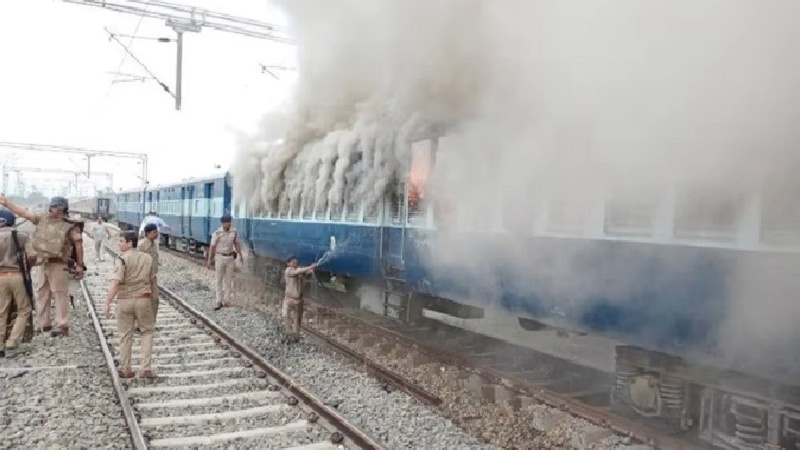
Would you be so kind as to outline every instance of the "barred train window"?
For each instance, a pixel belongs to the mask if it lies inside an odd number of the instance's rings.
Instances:
[[[405,182],[398,182],[390,194],[390,206],[391,210],[390,212],[391,224],[396,225],[402,225],[403,221],[403,214]]]
[[[519,234],[526,234],[531,235],[534,231],[538,200],[532,183],[527,183],[526,187],[519,189],[510,189],[504,195],[501,214],[501,225],[503,230],[510,233]]]
[[[408,175],[407,182],[408,189],[407,200],[408,222],[411,224],[424,224],[428,212],[427,189],[427,183],[430,175],[433,152],[433,143],[430,139],[413,143],[411,149],[411,164]]]
[[[364,221],[368,223],[377,223],[379,218],[380,213],[379,209],[381,202],[377,201],[365,207],[364,216]]]
[[[348,193],[346,196],[346,215],[345,220],[348,222],[358,222],[360,217],[360,205],[358,201],[351,200],[351,197],[353,197],[352,193]]]
[[[605,233],[610,235],[625,236],[650,236],[654,228],[657,206],[657,197],[653,195],[647,198],[639,199],[635,199],[625,198],[621,196],[617,197],[613,197],[606,202],[605,206],[604,225]]]
[[[578,196],[557,195],[550,198],[548,202],[548,211],[547,230],[551,232],[562,233],[580,233],[588,229],[590,222],[592,206],[589,200]]]
[[[676,200],[675,224],[674,235],[678,238],[701,238],[731,240],[736,235],[743,204],[742,195],[738,192],[704,189],[685,189]]]
[[[761,241],[766,244],[771,245],[789,246],[793,247],[800,246],[800,182],[793,173],[788,175],[770,177],[762,192],[761,205]]]

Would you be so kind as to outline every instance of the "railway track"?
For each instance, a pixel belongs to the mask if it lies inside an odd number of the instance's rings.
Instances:
[[[369,353],[390,356],[416,354],[418,358],[411,357],[411,365],[422,365],[433,361],[456,367],[472,376],[469,382],[480,395],[490,394],[483,400],[491,402],[504,397],[518,408],[527,401],[546,404],[566,413],[580,417],[596,425],[626,436],[632,442],[638,442],[662,449],[686,450],[708,448],[696,440],[650,426],[640,421],[615,412],[605,403],[609,398],[613,375],[607,374],[608,390],[600,390],[596,381],[587,393],[586,382],[559,390],[552,385],[561,383],[559,378],[571,378],[570,383],[575,384],[574,376],[581,376],[582,367],[568,361],[542,354],[532,360],[541,362],[542,357],[548,359],[551,367],[560,366],[556,373],[543,379],[531,380],[519,375],[520,371],[536,369],[534,367],[496,368],[492,362],[473,357],[465,348],[441,348],[430,343],[457,341],[455,335],[474,335],[474,341],[491,340],[486,346],[494,348],[494,353],[500,353],[503,347],[519,349],[515,346],[460,330],[446,338],[413,334],[400,327],[393,327],[381,321],[369,320],[345,310],[324,305],[317,299],[310,299],[306,317],[315,319],[313,325],[303,324],[306,333],[324,341],[346,355],[392,374],[392,383],[422,400],[426,399],[412,392],[421,391],[430,397],[426,403],[441,406],[441,399],[423,389],[417,382],[391,370],[368,356],[364,348],[378,349]],[[169,249],[170,254],[195,263],[202,264],[201,258]],[[604,378],[593,370],[582,378]],[[446,331],[451,327],[441,326],[438,332]],[[376,369],[374,376],[382,377]],[[527,349],[521,349],[527,352],[538,353]]]
[[[426,390],[393,371],[376,362],[361,352],[341,343],[334,338],[312,327],[303,324],[302,329],[308,335],[312,336],[362,367],[372,376],[410,395],[425,404],[436,406],[441,405],[442,400],[434,394]],[[203,264],[203,260],[198,256],[193,256],[185,253],[162,247],[161,251],[165,251],[173,255],[197,264]],[[259,282],[253,278],[252,282]]]
[[[81,286],[116,392],[121,404],[134,448],[205,447],[285,448],[315,450],[350,448],[378,449],[383,447],[353,425],[251,349],[240,343],[209,319],[166,289],[161,290],[161,301],[152,357],[159,377],[154,380],[138,379],[123,380],[118,376],[115,359],[118,355],[119,338],[114,319],[101,317],[102,305],[107,288],[107,275],[112,271],[112,263],[107,261],[96,268],[99,276],[83,279]],[[133,356],[134,364],[139,360],[140,338],[134,335]]]

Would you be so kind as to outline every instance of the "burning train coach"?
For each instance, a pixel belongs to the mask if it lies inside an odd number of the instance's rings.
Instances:
[[[626,202],[598,190],[578,201],[551,190],[544,200],[531,193],[516,196],[510,203],[501,191],[467,199],[448,196],[436,183],[437,166],[448,163],[446,138],[432,138],[410,144],[407,176],[395,181],[376,202],[352,202],[346,194],[339,204],[283,201],[272,211],[253,212],[232,188],[230,172],[141,192],[123,192],[116,196],[120,224],[138,228],[144,211],[157,211],[174,230],[162,237],[164,245],[190,252],[205,252],[220,215],[229,213],[250,250],[250,269],[276,283],[287,255],[295,254],[303,264],[320,261],[319,278],[344,301],[408,322],[428,317],[616,373],[617,382],[610,395],[614,406],[692,433],[717,446],[759,445],[799,436],[800,428],[800,354],[795,350],[800,338],[795,297],[800,288],[800,214],[783,202],[797,186],[792,176],[771,172],[756,192],[722,196],[684,195],[674,185],[648,191],[649,201]],[[568,347],[587,342],[591,355],[569,354],[544,344],[537,333],[549,329],[567,330]]]

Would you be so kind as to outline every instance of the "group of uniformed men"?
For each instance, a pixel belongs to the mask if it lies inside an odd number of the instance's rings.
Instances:
[[[48,212],[36,214],[9,201],[4,194],[0,195],[0,225],[0,357],[13,356],[22,338],[31,313],[31,297],[26,293],[25,272],[30,266],[41,265],[41,279],[36,294],[37,329],[55,336],[69,336],[69,272],[81,278],[84,272],[82,237],[83,223],[69,220],[69,204],[64,197],[53,197]],[[146,379],[156,377],[152,367],[152,344],[159,302],[157,278],[158,260],[159,221],[152,214],[143,223],[139,233],[125,232],[119,238],[120,255],[115,261],[114,270],[104,309],[107,318],[114,300],[118,301],[117,318],[120,341],[120,376],[127,379],[134,376],[130,363],[133,334],[135,330],[141,333],[142,363],[139,374]],[[216,271],[216,310],[232,305],[235,260],[244,261],[236,229],[231,227],[231,217],[226,215],[221,218],[221,226],[213,232],[207,260],[207,268],[214,262]],[[288,258],[284,278],[286,285],[281,311],[285,329],[291,341],[299,339],[303,312],[304,276],[316,269],[316,263],[306,267],[298,267],[297,257]],[[102,218],[98,218],[92,232],[97,260],[103,261],[102,242],[112,235]],[[37,227],[30,240],[26,234],[13,232],[16,216],[25,218]],[[17,316],[9,337],[5,343],[7,317],[12,302],[16,305]],[[54,299],[56,308],[55,327],[51,319],[50,307]],[[18,254],[27,255],[24,264]]]
[[[37,328],[42,332],[50,332],[53,337],[69,335],[69,272],[81,279],[84,271],[82,238],[83,222],[69,220],[69,202],[61,196],[51,199],[48,212],[36,214],[9,201],[4,194],[0,194],[0,246],[0,357],[10,357],[16,355],[31,313],[32,289],[25,284],[31,280],[29,270],[30,266],[39,265],[41,274],[36,295]],[[130,364],[133,332],[137,324],[142,336],[142,361],[140,376],[147,378],[156,377],[151,367],[151,355],[154,324],[158,303],[156,278],[158,257],[154,243],[158,236],[156,224],[144,227],[145,237],[141,252],[136,250],[139,237],[133,232],[124,232],[119,241],[120,255],[116,262],[104,310],[108,318],[113,300],[120,302],[117,311],[118,331],[121,337],[120,354],[120,375],[127,379],[133,376]],[[109,229],[99,217],[92,234],[96,244],[96,257],[102,261],[101,242],[110,236]],[[30,238],[24,233],[18,233],[14,227],[17,217],[25,218],[37,227]],[[13,301],[16,311],[16,319],[6,342],[6,330],[8,314]],[[51,300],[55,301],[56,316],[54,325],[50,313]]]

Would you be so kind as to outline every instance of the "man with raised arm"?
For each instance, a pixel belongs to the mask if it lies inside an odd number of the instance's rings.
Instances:
[[[298,267],[298,260],[294,255],[287,259],[287,267],[284,274],[285,280],[285,294],[281,314],[284,320],[284,329],[290,342],[299,340],[302,321],[303,309],[304,281],[303,277],[316,269],[317,265],[316,263],[306,267]]]
[[[50,333],[54,336],[68,336],[69,328],[69,280],[68,275],[70,262],[75,263],[74,270],[78,278],[82,277],[84,269],[83,258],[82,224],[69,220],[69,205],[67,199],[60,197],[53,197],[50,202],[48,213],[35,214],[23,207],[16,205],[7,199],[4,193],[0,193],[0,204],[18,216],[26,219],[37,226],[31,240],[31,245],[42,263],[42,273],[43,279],[37,293],[37,314],[39,328],[45,332],[50,331],[52,327],[50,312],[51,300],[55,300],[56,318],[55,330]]]

